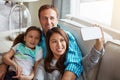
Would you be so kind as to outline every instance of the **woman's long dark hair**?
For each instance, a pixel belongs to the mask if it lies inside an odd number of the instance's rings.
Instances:
[[[61,29],[57,27],[55,27],[53,28],[46,33],[46,41],[47,51],[47,55],[44,62],[45,64],[45,69],[47,72],[51,72],[55,70],[59,70],[62,75],[64,72],[65,67],[64,64],[66,53],[66,52],[68,49],[69,42],[67,34]],[[53,54],[50,48],[50,44],[49,46],[50,42],[49,44],[51,36],[55,33],[57,33],[61,35],[65,40],[67,48],[64,54],[62,55],[61,55],[56,64],[56,66],[54,69],[52,66],[52,69],[50,64],[53,58]]]
[[[12,46],[16,45],[18,43],[25,43],[24,40],[24,36],[26,36],[28,32],[32,31],[30,30],[35,30],[39,32],[40,36],[40,38],[41,40],[42,32],[43,31],[39,30],[41,29],[35,26],[30,26],[26,31],[25,33],[22,33],[17,36],[14,41]]]

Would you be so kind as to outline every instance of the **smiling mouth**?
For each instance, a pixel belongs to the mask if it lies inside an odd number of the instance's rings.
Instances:
[[[29,43],[33,46],[36,44],[34,43]]]
[[[56,50],[59,52],[63,51],[63,48],[60,48]]]

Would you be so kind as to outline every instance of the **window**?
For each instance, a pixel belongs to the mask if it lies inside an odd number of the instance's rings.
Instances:
[[[111,26],[112,14],[113,1],[111,0],[76,0],[76,3],[78,4],[74,5],[72,1],[71,4],[72,2],[71,6],[75,6],[71,8],[71,13],[72,15],[80,18],[80,17],[85,18],[89,20],[95,21],[102,24],[109,26]],[[76,9],[75,7],[76,5]]]
[[[120,0],[71,0],[71,3],[70,14],[78,18],[84,18],[88,20],[94,21],[101,24],[107,26],[105,27],[110,27],[115,29],[120,30],[120,8],[119,10],[120,4]]]

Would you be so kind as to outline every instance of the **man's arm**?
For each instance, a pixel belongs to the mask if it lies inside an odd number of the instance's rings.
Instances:
[[[91,71],[89,70],[93,70],[92,69],[96,64],[97,66],[97,64],[101,58],[104,53],[104,49],[101,49],[101,51],[96,50],[94,46],[91,50],[91,52],[84,57],[82,61],[84,69],[84,70],[87,76],[87,72],[88,73]]]
[[[68,34],[69,42],[69,48],[66,54],[66,60],[64,64],[66,65],[64,66],[66,66],[64,75],[62,76],[65,77],[63,76],[67,74],[66,73],[69,75],[72,75],[70,76],[74,78],[75,76],[75,78],[80,76],[82,71],[83,71],[83,67],[81,63],[82,59],[82,55],[77,43],[75,39],[71,33],[67,32],[66,33]]]

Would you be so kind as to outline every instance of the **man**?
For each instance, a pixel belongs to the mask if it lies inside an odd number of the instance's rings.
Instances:
[[[82,55],[80,50],[76,42],[74,37],[68,32],[66,32],[68,35],[70,43],[69,48],[67,52],[66,59],[65,63],[64,63],[66,67],[65,70],[64,74],[63,75],[62,80],[74,80],[80,76],[83,70],[83,67],[81,63],[82,63]],[[61,27],[58,24],[58,12],[56,8],[54,6],[50,5],[44,5],[40,7],[38,14],[40,23],[43,30],[42,41],[40,43],[41,47],[42,45],[44,55],[44,59],[46,56],[46,51],[45,36],[46,32],[50,29],[56,26],[59,27]],[[98,39],[97,38],[96,43],[94,47],[96,50],[101,51],[103,47],[103,42],[102,44],[103,40],[102,39]],[[86,60],[89,60],[89,58],[85,58],[83,62],[83,64],[85,60],[85,62],[84,66],[86,63]],[[89,63],[86,64],[92,65],[91,64],[91,63],[92,62],[88,61]],[[6,68],[5,64],[2,64],[0,67],[5,66]],[[2,74],[0,74],[0,77],[4,75],[4,73]]]

